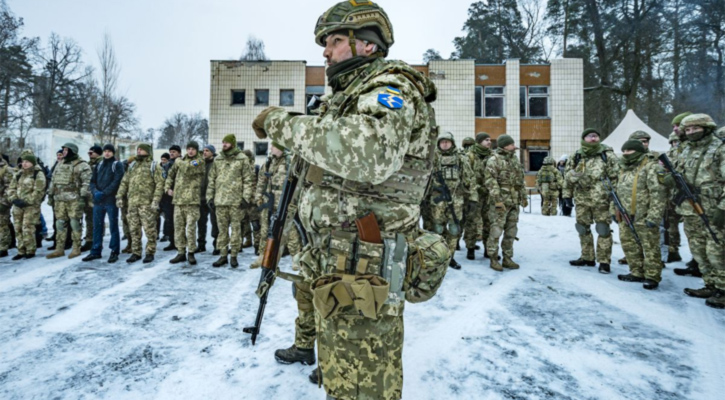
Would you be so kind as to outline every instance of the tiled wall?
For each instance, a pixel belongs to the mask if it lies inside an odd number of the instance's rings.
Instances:
[[[437,123],[441,127],[441,131],[451,131],[456,139],[456,143],[460,148],[463,138],[475,136],[475,96],[474,85],[475,73],[473,60],[446,61],[430,61],[429,66],[429,76],[437,87],[438,91],[437,99],[433,104],[436,114]]]
[[[520,79],[519,68],[520,64],[518,59],[508,59],[506,63],[505,111],[506,121],[506,133],[513,138],[518,147],[520,147],[520,124],[519,85]]]
[[[583,129],[584,119],[583,74],[583,64],[581,59],[558,59],[551,62],[551,115],[552,119],[551,148],[551,153],[557,160],[564,154],[572,155],[580,147],[581,135]]]

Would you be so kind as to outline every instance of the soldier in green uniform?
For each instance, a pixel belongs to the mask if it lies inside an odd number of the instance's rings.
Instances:
[[[597,130],[590,128],[583,131],[582,136],[581,148],[567,160],[562,195],[567,205],[573,207],[576,203],[576,222],[575,226],[580,238],[581,250],[581,257],[568,263],[574,266],[595,266],[597,260],[600,264],[599,269],[601,273],[609,273],[613,241],[611,227],[610,197],[601,180],[609,178],[614,187],[618,174],[618,160],[611,148],[600,143],[600,136]],[[593,222],[598,235],[596,255],[595,257],[594,241],[590,226]]]
[[[543,161],[543,167],[537,172],[536,179],[536,187],[542,198],[542,215],[549,216],[557,216],[558,202],[560,191],[563,187],[563,178],[561,174],[554,165],[554,159],[548,155]]]
[[[12,260],[19,260],[25,258],[34,258],[36,251],[36,242],[35,238],[36,226],[40,220],[40,206],[45,195],[46,179],[44,172],[37,164],[36,157],[31,154],[23,154],[21,169],[13,176],[8,193],[8,199],[13,203],[13,216],[16,234],[18,254]]]
[[[93,232],[94,228],[93,223],[93,210],[94,206],[92,192],[87,199],[86,197],[86,206],[84,210],[85,232],[85,241],[81,249],[82,252],[91,250],[93,246]],[[98,163],[102,161],[103,149],[98,145],[94,145],[88,150],[89,159],[88,163],[92,171],[96,169]],[[104,227],[99,228],[104,230]]]
[[[676,206],[674,203],[674,189],[667,187],[667,202],[665,211],[666,235],[668,249],[667,256],[662,262],[669,263],[683,261],[679,252],[679,248],[681,244],[681,237],[679,227],[683,217],[676,213]],[[671,132],[669,139],[670,148],[666,154],[671,161],[674,162],[679,158],[678,148],[680,144],[680,138],[675,132]],[[674,272],[680,276],[683,269],[675,269]]]
[[[215,160],[209,178],[209,184],[207,190],[208,201],[211,208],[215,210],[219,233],[217,240],[217,247],[220,251],[220,258],[212,264],[215,268],[227,264],[229,255],[229,262],[233,268],[239,267],[237,258],[242,245],[242,219],[251,202],[253,193],[252,176],[249,166],[249,160],[245,154],[237,148],[236,138],[232,133],[225,136],[222,142],[222,150]],[[231,253],[228,255],[228,249],[231,244]],[[231,228],[231,241],[229,233]]]
[[[8,252],[12,239],[10,215],[12,204],[8,197],[8,190],[15,171],[5,160],[4,158],[0,158],[0,258],[8,256]]]
[[[462,150],[461,150],[464,154],[467,153],[476,142],[475,142],[474,138],[470,137],[467,137],[463,139],[462,144]]]
[[[516,146],[512,137],[508,135],[501,135],[497,140],[497,149],[491,157],[486,161],[486,175],[485,182],[489,195],[489,218],[491,225],[486,247],[490,260],[490,267],[497,271],[501,271],[505,268],[512,269],[518,269],[519,265],[513,261],[513,244],[518,231],[519,207],[528,207],[528,200],[525,188],[523,167],[515,152]],[[499,263],[499,242],[502,235],[501,248],[503,255],[503,264]]]
[[[254,246],[256,255],[258,252],[258,247],[260,239],[260,225],[259,221],[260,217],[256,205],[253,200],[246,210],[242,224],[242,229],[243,241],[242,248],[248,248]],[[249,149],[242,151],[249,160],[249,166],[252,183],[252,193],[256,193],[256,190],[258,178],[258,169],[255,158],[255,157]]]
[[[190,141],[186,147],[186,155],[182,158],[177,159],[169,171],[165,184],[165,192],[172,197],[172,203],[174,207],[174,240],[178,253],[170,262],[174,264],[187,261],[187,254],[189,264],[193,265],[197,263],[194,254],[196,250],[197,240],[196,234],[197,222],[200,216],[201,182],[205,172],[205,163],[199,149],[199,144],[195,141]],[[220,224],[218,217],[217,223]]]
[[[132,255],[127,259],[127,263],[132,263],[141,259],[142,228],[147,238],[146,253],[142,263],[149,263],[154,261],[158,236],[157,225],[157,219],[160,209],[160,203],[164,188],[164,180],[161,166],[152,159],[153,152],[152,145],[144,143],[137,146],[137,154],[133,160],[129,159],[129,163],[116,195],[118,208],[126,210],[130,243]]]
[[[431,81],[407,64],[384,59],[393,41],[392,27],[384,10],[372,2],[346,1],[337,4],[322,15],[315,28],[316,42],[323,47],[332,94],[323,98],[319,115],[305,116],[276,107],[267,108],[255,119],[253,126],[258,137],[271,139],[309,164],[303,176],[305,183],[301,195],[298,212],[310,243],[296,258],[303,275],[314,291],[318,341],[318,359],[324,387],[330,399],[400,399],[402,395],[403,297],[392,294],[398,290],[399,278],[391,279],[388,300],[359,299],[353,304],[342,289],[351,279],[374,291],[381,289],[378,278],[383,271],[398,270],[401,266],[396,260],[406,252],[404,241],[415,241],[419,234],[420,204],[424,197],[431,170],[436,132],[433,110],[430,104],[436,98],[436,90]],[[371,213],[375,217],[383,243],[360,240],[356,220]],[[380,253],[385,247],[399,254],[383,264]],[[346,305],[329,309],[338,294]]]
[[[73,245],[72,251],[67,258],[74,258],[81,255],[81,221],[90,192],[90,183],[92,171],[88,163],[78,157],[78,146],[70,142],[62,146],[64,153],[63,161],[56,166],[48,191],[48,204],[53,206],[56,218],[56,243],[59,244],[54,252],[47,255],[46,258],[51,259],[65,256],[63,245],[66,239],[68,225],[70,225]]]
[[[690,249],[698,263],[705,285],[702,289],[684,289],[688,296],[707,299],[706,305],[716,308],[725,308],[725,141],[714,135],[716,125],[710,116],[703,114],[692,114],[682,120],[681,126],[685,131],[688,143],[675,167],[683,175],[685,179],[699,194],[699,200],[720,243],[715,241],[689,202],[685,201],[677,207],[677,212],[683,216],[685,231],[688,237]]]
[[[489,133],[481,132],[476,135],[475,144],[469,149],[468,154],[469,163],[472,170],[478,191],[478,207],[473,209],[472,212],[467,214],[464,233],[464,240],[466,244],[467,252],[467,259],[471,260],[475,259],[476,242],[480,237],[484,246],[484,257],[488,257],[485,247],[489,235],[490,223],[488,216],[489,206],[489,199],[488,190],[485,184],[485,177],[486,163],[492,154],[491,148],[492,144]]]
[[[622,147],[623,156],[620,162],[620,170],[616,190],[617,194],[630,217],[634,222],[634,227],[641,241],[641,245],[637,243],[633,233],[617,210],[616,218],[619,224],[620,239],[631,273],[624,275],[618,275],[618,279],[627,282],[643,282],[643,288],[650,290],[657,288],[661,279],[661,273],[663,265],[660,256],[659,226],[664,214],[666,199],[666,192],[664,184],[664,170],[657,160],[649,157],[645,147],[640,140],[630,139]]]

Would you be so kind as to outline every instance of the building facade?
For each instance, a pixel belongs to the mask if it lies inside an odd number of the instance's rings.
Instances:
[[[476,65],[473,60],[441,60],[414,67],[431,78],[438,88],[438,100],[433,103],[438,123],[443,131],[452,132],[459,146],[462,140],[483,131],[495,138],[503,134],[512,135],[520,149],[521,160],[527,172],[533,174],[540,168],[543,158],[549,155],[557,158],[564,154],[572,154],[579,146],[584,120],[583,79],[583,64],[581,59],[557,59],[546,65],[521,65],[518,60],[509,60],[499,65]],[[307,105],[314,96],[322,96],[327,91],[324,66],[307,66],[305,61],[267,61],[259,62],[225,61],[211,61],[211,88],[209,122],[209,142],[219,146],[225,134],[234,133],[240,145],[252,150],[261,160],[266,156],[268,148],[267,140],[258,140],[251,129],[251,124],[256,115],[267,106],[279,106],[295,112],[308,112]]]

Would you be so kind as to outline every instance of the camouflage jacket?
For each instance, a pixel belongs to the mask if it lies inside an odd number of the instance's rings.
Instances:
[[[290,161],[288,157],[284,155],[279,157],[275,157],[270,155],[266,163],[261,167],[254,197],[255,204],[259,206],[263,206],[273,212],[280,199]],[[270,195],[272,200],[270,203]]]
[[[168,173],[164,191],[173,190],[172,204],[177,205],[200,205],[201,199],[201,185],[205,172],[205,163],[200,152],[194,157],[190,157],[186,155],[182,158],[176,160]]]
[[[249,159],[239,150],[235,148],[228,152],[221,152],[215,159],[209,175],[209,181],[207,189],[207,200],[213,199],[216,206],[240,206],[243,200],[248,203],[252,203],[253,189],[253,179],[252,172],[249,165]]]
[[[517,207],[522,204],[527,197],[524,178],[524,170],[514,151],[510,152],[499,148],[494,153],[487,161],[486,166],[486,176],[485,183],[489,191],[490,203],[493,204],[501,202],[508,207]]]
[[[716,207],[725,211],[725,141],[711,134],[696,142],[689,141],[682,153],[676,169],[684,176],[685,180],[699,192],[699,197],[704,209],[709,215]],[[696,215],[689,202],[684,202],[676,208],[679,214],[685,216],[692,216]]]
[[[90,182],[92,175],[92,170],[87,162],[79,158],[75,158],[72,161],[64,160],[59,164],[55,168],[48,191],[48,195],[53,197],[53,201],[64,201],[68,202],[82,199],[87,200],[90,193]]]
[[[9,207],[10,205],[10,201],[8,197],[8,192],[10,184],[15,172],[15,170],[6,163],[4,159],[0,158],[0,204]]]
[[[445,182],[453,197],[461,198],[469,202],[478,202],[479,198],[478,184],[467,155],[459,151],[455,145],[446,151],[437,150],[436,155],[433,172],[432,185],[433,189],[442,186],[439,181],[437,175],[440,174]],[[431,190],[430,195],[435,197],[441,191],[435,190]]]
[[[488,198],[488,189],[485,183],[486,162],[493,154],[492,150],[474,143],[471,147],[468,152],[469,163],[476,181],[476,186],[478,190],[478,194],[479,202],[486,202]]]
[[[575,202],[590,205],[596,204],[609,203],[609,194],[605,188],[602,180],[606,175],[610,178],[612,185],[616,185],[616,180],[619,172],[618,159],[610,147],[602,144],[602,150],[598,153],[588,157],[580,149],[576,151],[575,155],[567,160],[564,176],[564,182],[562,194],[562,198],[574,198]]]
[[[552,165],[545,165],[537,172],[536,179],[536,185],[540,193],[545,194],[552,192],[557,192],[563,188],[563,177],[557,168]]]
[[[148,156],[145,160],[135,159],[129,163],[122,180],[116,195],[117,199],[125,199],[125,206],[130,207],[145,206],[149,205],[153,202],[160,202],[164,187],[164,182],[162,167]]]
[[[658,224],[663,219],[666,202],[666,188],[663,182],[665,173],[664,168],[645,154],[640,162],[629,166],[620,163],[620,169],[616,189],[618,196],[624,207],[635,220],[641,223],[648,221]]]
[[[25,201],[29,206],[40,206],[45,195],[46,179],[43,169],[37,165],[29,170],[20,169],[14,176],[10,184],[8,195],[9,200],[12,201],[17,199]]]

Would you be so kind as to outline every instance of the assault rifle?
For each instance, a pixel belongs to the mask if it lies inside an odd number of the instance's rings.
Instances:
[[[293,199],[299,179],[297,175],[292,173],[292,168],[288,168],[282,193],[281,198],[276,211],[270,219],[269,230],[267,238],[267,242],[262,264],[260,281],[258,286],[257,293],[260,299],[255,321],[253,326],[243,328],[243,332],[251,334],[251,339],[253,346],[260,331],[269,292],[278,273],[278,266],[283,244],[283,233],[286,222],[288,218],[288,209]]]
[[[632,232],[636,242],[641,248],[642,246],[641,241],[637,233],[630,215],[621,202],[608,176],[605,175],[602,179],[606,190],[608,191],[613,201],[618,213],[621,217],[626,223],[629,228]]]
[[[460,227],[460,222],[456,215],[455,210],[453,203],[453,198],[451,193],[442,175],[442,171],[439,171],[434,174],[439,185],[439,186],[432,189],[440,193],[440,195],[432,199],[436,204],[444,200],[447,204],[447,208],[451,215],[455,224]]]
[[[689,185],[682,174],[676,171],[666,154],[662,153],[658,158],[675,180],[678,189],[678,193],[674,200],[675,204],[680,205],[685,201],[689,202],[695,212],[701,219],[704,225],[711,235],[714,241],[718,244],[720,244],[715,232],[711,228],[707,215],[698,198],[697,193],[692,191]]]

